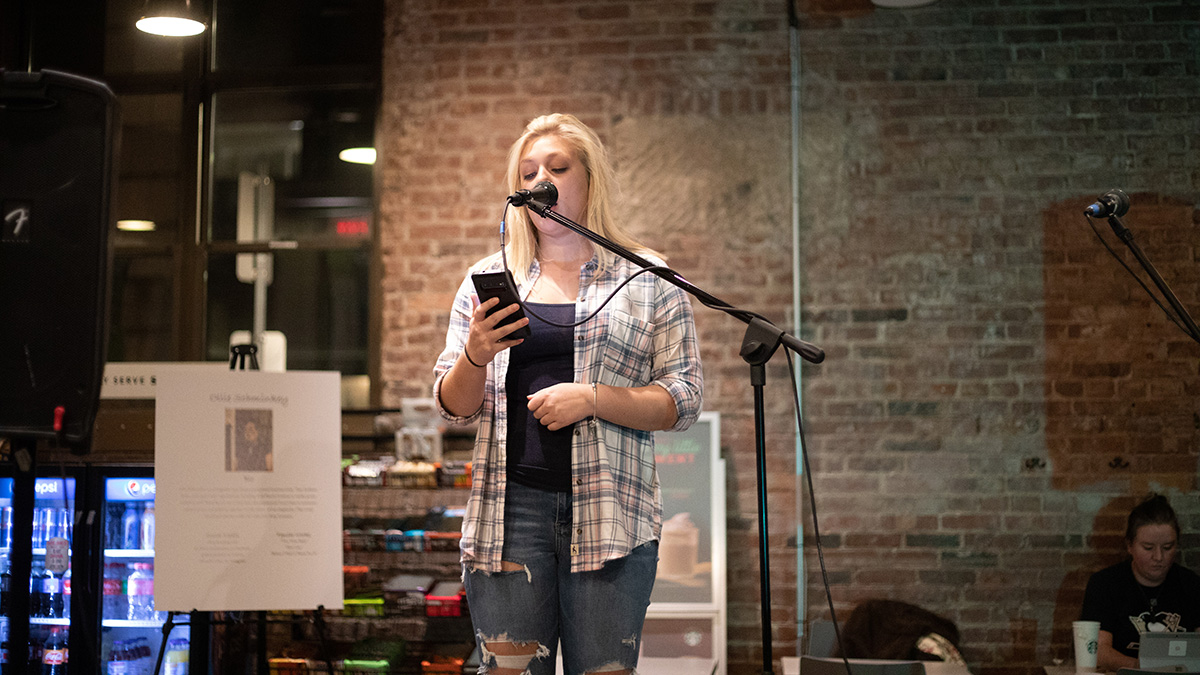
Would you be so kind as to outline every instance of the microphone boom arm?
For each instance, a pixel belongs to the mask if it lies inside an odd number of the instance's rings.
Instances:
[[[525,206],[543,217],[548,218],[599,245],[642,267],[694,296],[706,306],[726,312],[752,327],[764,328],[764,324],[770,328],[766,332],[811,363],[820,364],[826,355],[822,349],[777,328],[766,319],[750,311],[739,309],[701,289],[671,270],[663,268],[596,233],[551,210],[550,206],[531,198]],[[779,344],[769,345],[766,357],[770,355]]]

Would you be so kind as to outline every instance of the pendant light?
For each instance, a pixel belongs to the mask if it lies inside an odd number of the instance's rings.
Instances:
[[[204,31],[206,27],[201,13],[194,5],[194,0],[146,0],[144,14],[135,24],[140,31],[157,35],[175,37],[196,35]]]

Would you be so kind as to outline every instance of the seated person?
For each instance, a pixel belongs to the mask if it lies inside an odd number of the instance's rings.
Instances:
[[[1080,619],[1100,622],[1097,668],[1100,672],[1115,671],[1122,667],[1137,668],[1140,632],[1183,632],[1200,628],[1200,575],[1175,564],[1180,530],[1175,512],[1164,495],[1151,494],[1131,511],[1128,517],[1125,539],[1130,559],[1094,573],[1087,583]]]

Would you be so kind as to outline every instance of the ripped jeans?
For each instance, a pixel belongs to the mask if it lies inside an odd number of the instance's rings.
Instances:
[[[543,491],[509,482],[506,489],[504,561],[521,567],[490,574],[467,567],[464,577],[468,605],[482,657],[479,673],[509,672],[554,675],[558,640],[562,640],[565,675],[634,671],[637,663],[642,628],[656,572],[659,545],[656,540],[635,548],[628,556],[605,564],[599,571],[570,573],[570,548],[572,529],[572,494]]]

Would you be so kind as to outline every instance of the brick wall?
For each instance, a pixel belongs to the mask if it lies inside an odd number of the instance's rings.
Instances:
[[[1180,497],[1196,480],[1199,347],[1185,341],[1099,253],[1079,211],[1095,195],[1117,185],[1135,195],[1127,220],[1186,304],[1199,314],[1196,228],[1191,213],[1200,182],[1197,6],[1184,0],[1139,3],[1066,0],[943,0],[923,9],[817,13],[834,2],[804,4],[798,37],[802,55],[801,277],[804,335],[828,351],[826,364],[805,367],[803,395],[825,550],[839,619],[864,597],[885,596],[921,604],[958,622],[974,672],[1029,671],[1069,652],[1066,633],[1087,573],[1113,558],[1130,491],[1166,488],[1192,527],[1200,525],[1200,509]],[[575,112],[600,132],[614,155],[623,188],[623,218],[693,282],[790,328],[792,281],[789,138],[789,35],[782,1],[390,1],[388,8],[379,176],[382,215],[384,404],[429,392],[431,366],[443,342],[449,303],[467,265],[496,248],[504,151],[529,118],[548,111]],[[737,355],[744,327],[716,312],[696,307],[706,375],[706,408],[723,414],[722,446],[729,461],[729,672],[756,673],[761,665],[753,425],[747,367]],[[796,654],[800,621],[827,615],[809,527],[804,525],[807,611],[797,609],[797,527],[809,518],[798,489],[787,370],[779,354],[768,369],[768,459],[774,654]],[[1116,326],[1138,323],[1136,348]],[[1104,274],[1106,294],[1093,293],[1092,270]],[[1124,354],[1088,361],[1091,353],[1113,349]]]
[[[838,607],[845,613],[863,597],[882,596],[915,602],[956,620],[968,658],[978,672],[1032,672],[1053,658],[1070,658],[1069,632],[1088,573],[1120,556],[1122,522],[1135,494],[1163,488],[1195,526],[1200,348],[1173,328],[1095,240],[1080,212],[1096,195],[1116,185],[1134,193],[1134,210],[1126,217],[1172,284],[1196,312],[1198,244],[1193,216],[1197,187],[1197,6],[1179,2],[942,2],[913,11],[876,11],[860,18],[808,17],[801,35],[805,55],[804,275],[806,322],[818,343],[838,347],[840,358],[806,370],[806,414],[812,430],[819,504],[827,531],[840,536],[827,551]],[[809,616],[824,614],[811,563]]]

